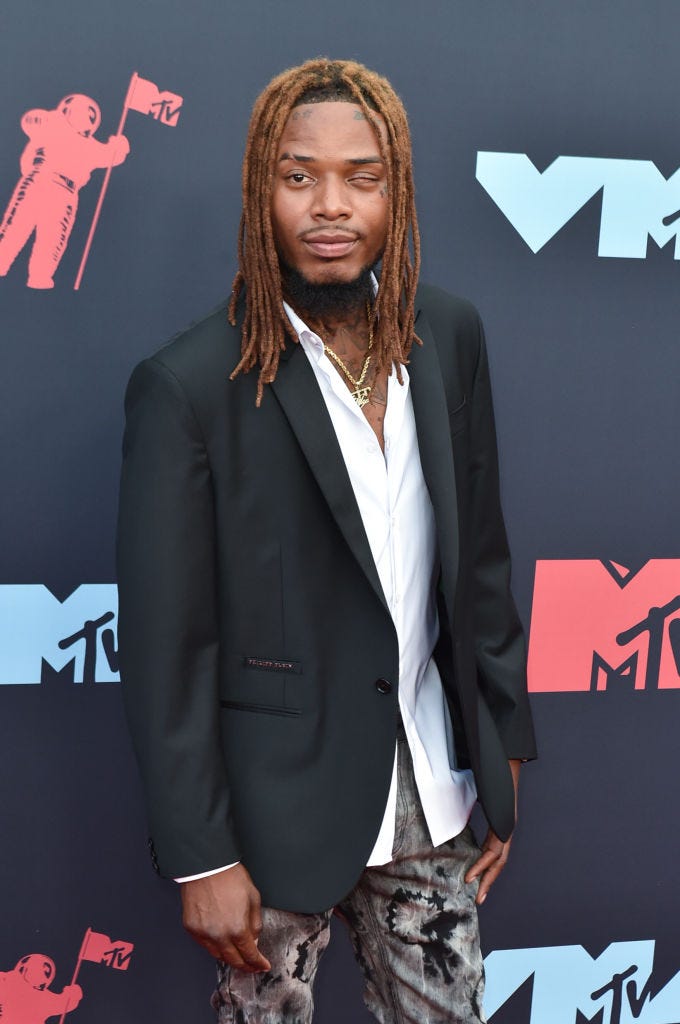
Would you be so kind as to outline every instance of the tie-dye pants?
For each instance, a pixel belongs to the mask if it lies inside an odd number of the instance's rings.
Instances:
[[[380,1024],[478,1024],[485,1021],[482,1009],[484,980],[475,899],[477,884],[466,884],[463,877],[480,852],[470,827],[452,840],[433,849],[417,792],[407,740],[401,729],[398,738],[398,794],[393,861],[383,866],[366,868],[352,891],[335,910],[349,928],[357,961],[364,975],[364,1001]],[[269,973],[252,975],[218,964],[218,987],[212,999],[220,1024],[311,1024],[313,1013],[312,987],[319,961],[329,941],[332,910],[306,915],[265,908],[259,947],[273,966]]]

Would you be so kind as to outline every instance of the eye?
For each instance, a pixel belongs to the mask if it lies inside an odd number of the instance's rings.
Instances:
[[[373,175],[365,173],[355,175],[350,179],[353,184],[357,184],[361,186],[370,186],[378,183],[379,179]]]
[[[291,183],[295,185],[299,185],[303,184],[308,181],[311,180],[310,176],[302,172],[297,171],[291,173],[286,176],[286,180]]]

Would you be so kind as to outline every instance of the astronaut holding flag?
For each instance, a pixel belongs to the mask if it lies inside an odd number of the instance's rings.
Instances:
[[[88,961],[126,972],[135,944],[120,940],[112,941],[107,935],[88,928],[84,935],[71,983],[64,986],[61,992],[50,990],[56,974],[55,962],[45,954],[33,953],[22,957],[12,971],[0,972],[0,1019],[3,1024],[42,1024],[60,1014],[59,1024],[63,1024],[66,1015],[77,1008],[83,998],[83,991],[77,980],[82,963]]]
[[[183,98],[171,92],[162,91],[152,82],[134,73],[131,77],[117,132],[104,143],[94,137],[101,122],[101,111],[96,101],[87,95],[75,93],[66,97],[52,110],[32,109],[23,114],[20,126],[29,139],[20,159],[21,174],[0,223],[0,277],[6,276],[16,258],[35,232],[28,270],[28,286],[37,289],[54,288],[54,277],[69,241],[78,209],[79,190],[88,183],[94,169],[105,169],[105,175],[74,287],[79,288],[112,170],[124,162],[131,150],[123,131],[128,111],[134,110],[169,126],[177,126]]]
[[[95,169],[116,166],[125,161],[130,149],[127,139],[120,133],[103,143],[94,138],[101,121],[100,106],[91,98],[80,93],[64,97],[54,110],[33,109],[22,115],[21,126],[29,140],[20,158],[21,173],[0,225],[0,276],[5,276],[35,230],[35,239],[29,260],[27,285],[36,289],[51,289],[54,285],[53,278],[68,243],[78,209],[79,190],[86,185]]]

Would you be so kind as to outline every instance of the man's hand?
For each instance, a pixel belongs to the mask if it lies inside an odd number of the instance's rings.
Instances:
[[[257,945],[262,926],[260,893],[254,885],[246,868],[240,863],[218,873],[182,884],[183,925],[192,937],[215,957],[238,969],[251,973],[268,971],[272,965],[259,951]]]
[[[490,828],[483,843],[481,855],[468,871],[465,877],[466,884],[477,878],[480,879],[476,902],[479,905],[483,904],[490,888],[503,869],[507,861],[512,840],[512,836],[505,842],[501,841]],[[517,816],[517,798],[521,760],[514,759],[509,761],[515,792],[515,821]]]

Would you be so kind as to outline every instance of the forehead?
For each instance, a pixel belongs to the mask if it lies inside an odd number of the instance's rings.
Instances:
[[[279,147],[280,154],[285,150],[290,151],[293,146],[296,154],[311,156],[322,156],[334,154],[361,157],[379,154],[379,146],[374,127],[366,118],[360,105],[344,101],[325,101],[299,105],[291,111],[282,134]],[[383,141],[386,137],[384,122],[379,114],[371,112],[373,118],[377,121]]]

